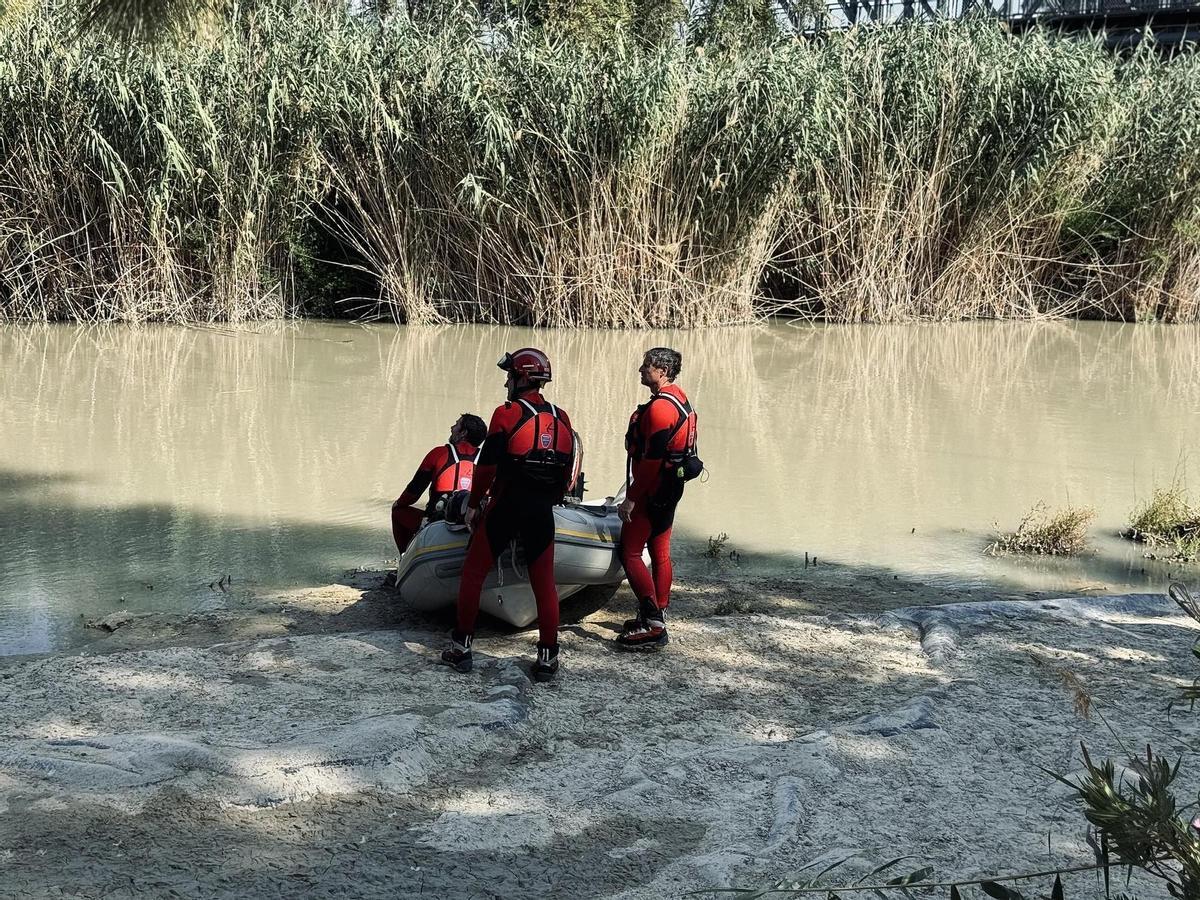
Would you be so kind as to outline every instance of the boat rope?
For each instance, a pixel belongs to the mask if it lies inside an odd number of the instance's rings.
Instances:
[[[517,550],[517,540],[514,538],[510,543],[510,552],[512,569],[518,578],[528,581],[528,570],[522,572],[518,565]]]

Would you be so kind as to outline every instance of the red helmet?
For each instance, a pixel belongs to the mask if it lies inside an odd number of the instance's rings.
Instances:
[[[547,382],[551,381],[551,365],[547,355],[538,349],[526,347],[506,354],[497,363],[497,367],[533,381]]]

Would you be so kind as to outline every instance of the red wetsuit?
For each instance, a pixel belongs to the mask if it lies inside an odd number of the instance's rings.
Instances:
[[[480,448],[468,441],[460,441],[451,448],[450,444],[441,445],[430,450],[400,497],[394,502],[391,513],[393,536],[400,554],[404,553],[425,517],[434,518],[437,501],[453,491],[471,489],[475,458]],[[426,489],[430,488],[430,498],[424,510],[414,505]]]
[[[475,523],[460,582],[457,631],[466,636],[474,632],[483,584],[500,553],[517,537],[522,541],[529,578],[537,602],[540,643],[556,646],[559,614],[553,563],[554,531],[553,506],[561,501],[570,476],[575,438],[566,412],[548,403],[536,390],[495,409],[475,472],[468,507],[478,509],[490,488],[489,504]]]
[[[683,493],[684,480],[677,476],[672,460],[696,444],[696,416],[684,392],[675,384],[668,384],[632,414],[626,438],[631,480],[625,498],[635,503],[629,522],[623,525],[621,539],[621,559],[632,589],[639,600],[651,600],[658,609],[665,609],[669,604],[673,570],[670,554],[670,540],[676,506]],[[642,559],[642,552],[649,542],[653,577]]]

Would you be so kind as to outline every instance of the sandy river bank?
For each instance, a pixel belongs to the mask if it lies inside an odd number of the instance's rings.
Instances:
[[[677,592],[668,651],[645,657],[614,653],[610,638],[633,604],[625,589],[609,601],[564,605],[564,672],[551,685],[533,685],[526,675],[533,635],[493,630],[479,634],[477,671],[464,678],[433,664],[448,622],[397,611],[379,572],[354,572],[333,585],[269,596],[238,595],[224,612],[137,619],[71,653],[0,660],[0,896],[674,897],[712,886],[764,887],[823,854],[849,855],[844,878],[902,854],[948,878],[1088,862],[1092,858],[1077,805],[1042,769],[1076,771],[1081,740],[1100,755],[1121,752],[1097,711],[1134,747],[1149,743],[1185,759],[1183,796],[1194,796],[1200,713],[1164,713],[1176,689],[1195,674],[1189,650],[1197,628],[1163,596],[1068,598],[958,591],[831,568],[801,579],[765,579],[732,569],[686,579]],[[1094,698],[1092,717],[1082,717],[1062,675],[1069,671]],[[1068,884],[1068,897],[1102,895],[1095,878],[1081,875]]]

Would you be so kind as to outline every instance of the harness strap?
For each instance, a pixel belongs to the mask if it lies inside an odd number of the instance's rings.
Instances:
[[[686,425],[691,415],[682,402],[678,398],[671,394],[667,393],[660,393],[653,399],[669,399],[681,414],[681,418],[677,423],[668,436],[666,442],[668,446],[681,429]]]
[[[683,413],[685,417],[689,414],[683,403],[676,397],[672,394],[660,392],[654,399],[665,399],[669,400]]]
[[[551,452],[557,455],[558,442],[560,427],[559,419],[557,414],[557,410],[553,404],[549,404],[552,417],[554,422]]]

